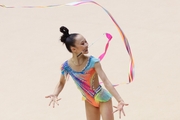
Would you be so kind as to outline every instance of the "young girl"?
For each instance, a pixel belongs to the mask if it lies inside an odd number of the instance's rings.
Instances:
[[[50,98],[51,100],[49,104],[53,103],[53,107],[55,107],[55,104],[59,105],[58,102],[59,101],[58,96],[61,91],[62,91],[65,84],[67,75],[69,74],[73,79],[78,88],[82,94],[83,97],[85,101],[86,114],[87,120],[100,120],[100,116],[101,114],[103,120],[114,120],[114,118],[113,113],[117,111],[119,111],[119,116],[121,119],[121,111],[125,117],[125,114],[123,108],[123,107],[128,105],[123,100],[118,93],[109,80],[101,67],[100,60],[92,56],[87,56],[88,52],[88,44],[85,38],[81,35],[76,33],[70,34],[69,35],[69,31],[66,27],[62,26],[61,28],[60,26],[60,32],[64,33],[61,37],[61,42],[63,42],[66,46],[67,50],[71,53],[72,53],[72,57],[68,60],[63,63],[61,70],[61,75],[60,80],[55,89],[53,94],[46,96],[46,98]],[[111,98],[112,96],[116,99],[118,104],[115,108],[117,109],[113,112],[112,105],[112,101]],[[99,82],[98,76],[99,76],[107,90],[103,89]]]

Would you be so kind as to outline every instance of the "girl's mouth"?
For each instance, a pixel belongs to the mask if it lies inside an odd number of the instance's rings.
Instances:
[[[89,49],[84,49],[84,52],[87,52],[88,50]]]

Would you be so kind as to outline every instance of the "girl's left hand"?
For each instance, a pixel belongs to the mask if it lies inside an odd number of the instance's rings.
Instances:
[[[121,120],[121,111],[125,117],[125,113],[123,108],[124,106],[128,106],[128,104],[127,104],[122,101],[120,103],[119,101],[117,108],[116,106],[112,106],[117,109],[112,113],[118,112],[116,111],[119,111],[119,117]]]

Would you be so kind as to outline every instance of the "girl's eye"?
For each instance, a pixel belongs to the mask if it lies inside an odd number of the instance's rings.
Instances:
[[[87,44],[87,41],[85,41],[81,43],[81,45],[85,45],[86,42]]]

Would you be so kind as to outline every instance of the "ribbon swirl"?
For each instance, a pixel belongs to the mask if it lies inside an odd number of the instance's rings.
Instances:
[[[131,62],[130,60],[129,78],[129,83],[133,81],[134,77],[134,62],[132,54],[129,43],[125,35],[120,27],[112,16],[104,7],[97,3],[91,0],[82,0],[84,1],[74,2],[67,4],[65,5],[75,6],[86,3],[92,3],[102,8],[109,16],[113,22],[116,26],[123,40],[127,51],[130,57]],[[108,46],[110,39],[106,45],[105,51],[100,57],[102,60],[107,50]],[[107,38],[109,39],[108,36]]]
[[[96,2],[92,0],[80,0],[82,1],[78,1],[65,4],[59,4],[44,6],[22,6],[19,8],[50,8],[54,7],[69,6],[76,6],[87,3],[91,3],[96,5],[103,9],[109,16],[117,28],[120,34],[125,45],[127,51],[130,57],[130,62],[129,75],[128,73],[129,79],[129,83],[133,81],[134,77],[134,62],[130,46],[128,41],[125,35],[122,30],[118,24],[109,12],[102,6]],[[103,59],[105,55],[107,50],[108,50],[109,43],[112,38],[112,36],[110,34],[106,33],[106,37],[108,38],[108,43],[107,41],[104,53],[99,56],[100,61],[101,60]],[[14,6],[9,6],[1,5],[0,3],[0,7],[5,8],[18,8]]]

